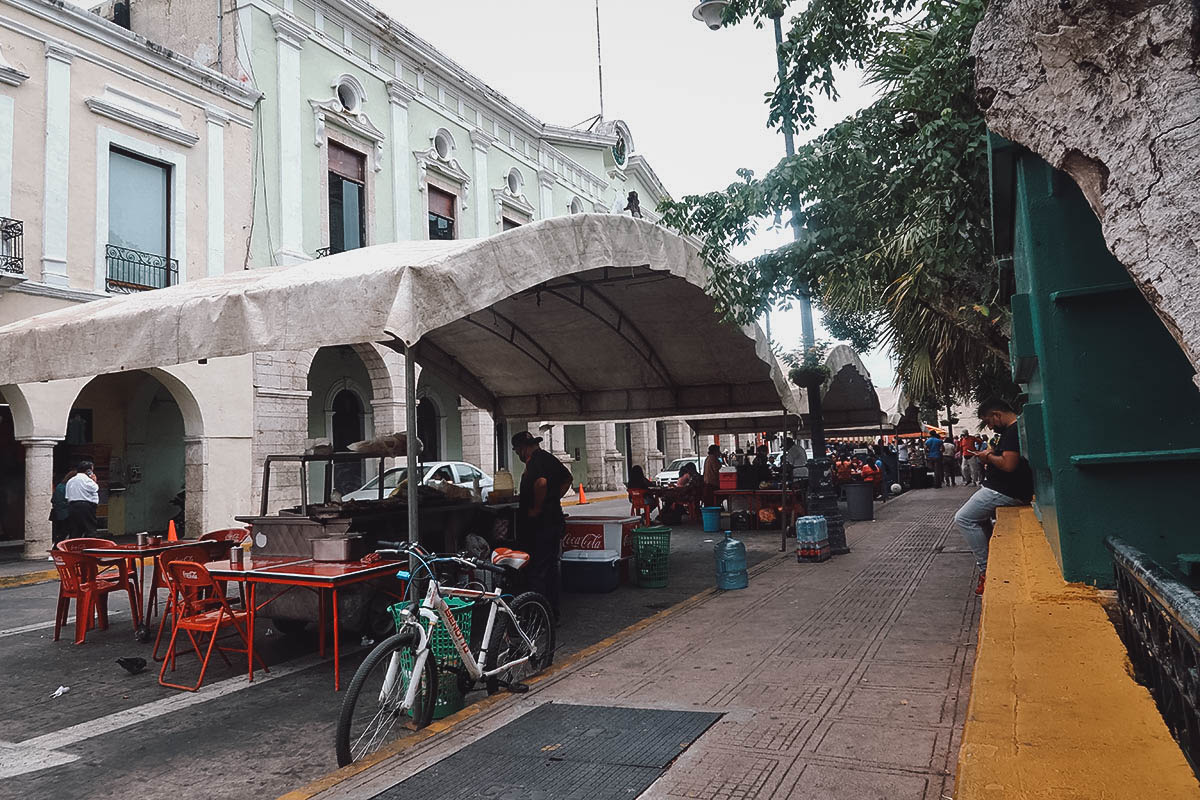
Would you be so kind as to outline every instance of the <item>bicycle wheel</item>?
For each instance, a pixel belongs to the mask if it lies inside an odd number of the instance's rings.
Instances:
[[[432,652],[428,654],[419,679],[421,683],[412,709],[401,708],[412,678],[416,661],[418,637],[409,630],[392,636],[377,645],[367,656],[354,674],[341,707],[336,734],[337,764],[344,766],[376,751],[392,740],[399,730],[424,728],[431,722],[436,700],[436,664]]]
[[[535,645],[537,655],[529,661],[506,670],[486,680],[488,694],[494,694],[500,690],[502,681],[508,683],[519,683],[549,667],[553,660],[555,643],[555,633],[548,601],[540,593],[530,591],[517,596],[510,604],[520,628]],[[498,666],[523,657],[529,653],[529,647],[522,638],[513,628],[513,621],[506,617],[497,617],[497,628],[494,632],[487,659],[486,669],[490,671]]]

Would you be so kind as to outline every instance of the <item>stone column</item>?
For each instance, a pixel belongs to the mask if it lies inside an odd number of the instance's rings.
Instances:
[[[205,437],[184,437],[184,477],[185,499],[184,516],[185,530],[188,538],[196,538],[209,530],[207,499],[207,476],[208,468],[207,443]]]
[[[45,560],[52,545],[52,524],[48,518],[51,497],[54,489],[53,448],[61,440],[50,438],[30,438],[21,440],[25,448],[24,522],[25,530],[25,540],[24,557],[30,559]]]
[[[288,351],[256,353],[254,357],[254,421],[252,451],[253,501],[256,513],[261,499],[262,468],[266,455],[302,453],[308,443],[308,400],[312,393],[306,389],[311,356],[305,353]],[[272,474],[270,492],[270,514],[281,507],[298,504],[300,500],[299,470],[296,465],[280,465]]]
[[[396,80],[386,83],[391,112],[390,156],[391,160],[393,207],[393,241],[413,240],[412,225],[411,192],[413,188],[411,176],[411,165],[412,157],[409,132],[408,105],[416,96],[415,90]],[[402,425],[394,430],[403,430]]]
[[[663,456],[667,462],[683,457],[684,451],[691,448],[685,438],[687,425],[677,420],[666,420],[665,425],[664,445]]]
[[[459,407],[462,435],[462,459],[478,467],[487,474],[492,474],[495,469],[495,430],[493,418],[488,412],[464,400]]]
[[[303,245],[303,199],[304,195],[301,108],[302,95],[300,61],[302,47],[307,38],[307,29],[287,13],[276,13],[270,16],[276,39],[276,66],[277,76],[275,101],[278,121],[279,187],[278,247],[275,254],[277,263],[287,265],[307,260]]]
[[[492,206],[488,184],[488,151],[496,139],[481,130],[476,129],[469,132],[473,153],[473,183],[477,186],[475,204],[475,237],[484,238],[491,234],[491,216]]]
[[[207,206],[206,233],[206,274],[210,277],[225,273],[225,245],[224,168],[225,164],[224,145],[224,130],[230,119],[229,115],[210,107],[206,112],[206,202]]]
[[[606,489],[605,472],[605,453],[604,424],[590,422],[585,424],[585,444],[587,471],[587,487],[592,490]]]
[[[605,476],[604,489],[609,490],[618,490],[623,488],[625,479],[625,457],[617,447],[616,428],[616,423],[602,423],[604,435],[604,452]]]
[[[657,449],[655,421],[642,421],[630,423],[632,454],[632,463],[643,467],[646,475],[651,479],[663,468],[663,453]]]
[[[548,448],[555,457],[564,462],[573,461],[573,457],[566,451],[565,440],[565,426],[561,424],[554,424],[549,426],[547,440]]]

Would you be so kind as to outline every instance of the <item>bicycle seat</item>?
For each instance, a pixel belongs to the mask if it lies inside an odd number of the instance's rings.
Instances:
[[[492,564],[498,566],[509,567],[515,569],[519,569],[525,566],[529,562],[529,557],[528,553],[508,548],[501,547],[494,550],[492,556]]]

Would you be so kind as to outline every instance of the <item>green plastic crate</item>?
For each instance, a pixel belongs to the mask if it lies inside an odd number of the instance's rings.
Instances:
[[[461,660],[449,634],[439,621],[430,635],[430,650],[438,666],[438,685],[433,717],[439,720],[464,708],[464,698],[459,688],[458,673]],[[471,636],[471,625],[474,603],[457,598],[444,598],[468,643]],[[409,603],[398,603],[389,607],[398,627],[401,621],[400,613]],[[402,655],[401,668],[411,673],[413,664],[408,657]],[[428,621],[421,617],[420,624],[427,629]]]
[[[638,586],[650,588],[665,588],[668,584],[668,567],[669,561],[671,528],[663,526],[635,528],[633,532],[633,547]]]

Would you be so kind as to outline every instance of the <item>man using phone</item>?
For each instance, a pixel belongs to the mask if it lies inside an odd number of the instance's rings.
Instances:
[[[992,519],[997,507],[1028,505],[1033,497],[1033,477],[1029,462],[1021,455],[1017,422],[1018,416],[1012,406],[1003,400],[991,399],[978,406],[979,420],[999,434],[998,441],[990,448],[970,451],[971,456],[978,459],[984,470],[983,484],[956,513],[955,521],[976,558],[980,573],[976,590],[976,595],[981,595],[984,589],[989,541],[992,531]]]
[[[93,462],[83,461],[78,464],[76,475],[66,483],[65,492],[68,508],[68,538],[94,537],[98,527],[96,512],[98,507],[98,487]]]

